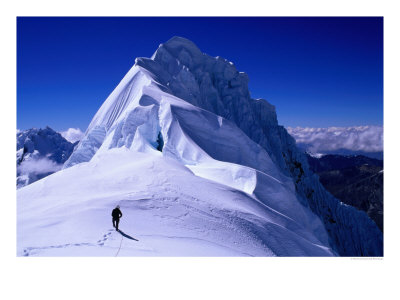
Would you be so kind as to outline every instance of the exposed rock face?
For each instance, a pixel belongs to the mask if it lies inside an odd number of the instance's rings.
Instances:
[[[362,156],[325,155],[320,158],[308,157],[311,169],[319,175],[320,181],[328,191],[343,203],[353,206],[362,211],[365,211],[368,215],[377,225],[383,233],[383,161]]]

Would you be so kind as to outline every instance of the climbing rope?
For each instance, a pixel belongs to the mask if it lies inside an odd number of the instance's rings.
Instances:
[[[115,256],[116,257],[117,257],[121,248],[123,237],[121,234],[121,240],[118,251],[117,252]]]

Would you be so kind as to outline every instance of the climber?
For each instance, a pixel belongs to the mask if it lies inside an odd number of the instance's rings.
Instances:
[[[118,232],[118,227],[120,218],[122,217],[122,213],[118,204],[116,207],[117,208],[114,208],[111,215],[112,215],[113,228],[114,226]]]

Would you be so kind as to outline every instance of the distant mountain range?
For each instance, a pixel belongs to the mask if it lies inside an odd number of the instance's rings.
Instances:
[[[59,133],[48,127],[41,129],[34,128],[18,132],[17,135],[17,153],[16,157],[17,169],[17,189],[32,183],[57,171],[60,170],[65,161],[69,158],[78,142],[72,143],[68,141]]]
[[[351,150],[347,149],[336,149],[338,150],[328,151],[323,151],[323,153],[315,155],[312,156],[334,155],[351,157],[352,156],[361,156],[375,159],[379,160],[383,160],[383,155],[384,157],[383,151],[372,152],[358,151]],[[307,152],[306,148],[307,149],[304,145],[297,143],[297,146]]]
[[[325,155],[319,158],[308,155],[308,161],[311,169],[320,176],[320,181],[329,192],[344,203],[355,207],[366,212],[371,219],[377,224],[381,231],[383,231],[383,161],[360,155],[351,156],[333,155]]]

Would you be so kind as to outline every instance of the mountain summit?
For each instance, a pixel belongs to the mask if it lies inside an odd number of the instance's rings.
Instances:
[[[248,90],[248,77],[227,60],[202,53],[192,41],[179,37],[174,37],[158,48],[151,58],[137,58],[133,66],[99,109],[87,129],[84,137],[65,164],[62,170],[18,191],[18,255],[114,255],[120,243],[117,255],[164,256],[327,256],[337,255],[358,256],[379,256],[383,254],[381,232],[365,213],[340,203],[321,186],[316,175],[309,170],[307,159],[296,147],[294,140],[277,121],[275,107],[262,99],[252,99]],[[113,207],[119,203],[124,216],[120,224],[121,229],[135,236],[134,240],[109,230],[111,222],[109,215]]]

